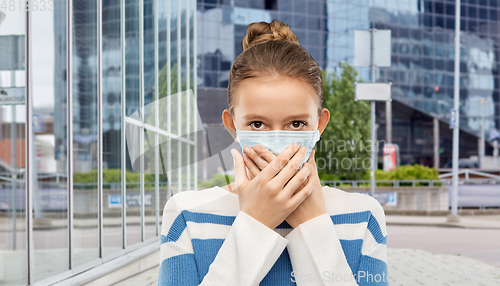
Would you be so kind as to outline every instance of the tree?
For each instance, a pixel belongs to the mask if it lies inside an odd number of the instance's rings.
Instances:
[[[363,179],[367,169],[370,169],[370,104],[365,101],[354,101],[354,83],[362,81],[356,78],[358,74],[356,70],[351,66],[345,63],[341,63],[342,72],[340,78],[334,73],[328,73],[322,71],[324,82],[324,92],[325,98],[324,105],[330,112],[330,121],[323,133],[320,140],[317,144],[315,157],[317,162],[319,175],[322,180],[333,180],[337,179],[346,180],[354,180]]]

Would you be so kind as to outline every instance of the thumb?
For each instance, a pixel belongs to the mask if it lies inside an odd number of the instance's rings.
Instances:
[[[231,149],[231,153],[233,157],[234,166],[235,172],[235,185],[237,189],[248,180],[243,159],[243,158],[239,152],[235,149]]]

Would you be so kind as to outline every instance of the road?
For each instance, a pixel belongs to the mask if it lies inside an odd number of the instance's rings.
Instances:
[[[496,266],[500,268],[500,229],[476,229],[452,227],[416,226],[407,226],[387,225],[388,236],[387,241],[389,248],[403,248],[427,250],[435,253],[461,255],[480,260]]]
[[[460,207],[500,207],[500,185],[459,185],[457,205]],[[451,194],[452,186],[449,186],[449,193]],[[451,206],[451,195],[449,195],[450,200],[449,202]]]

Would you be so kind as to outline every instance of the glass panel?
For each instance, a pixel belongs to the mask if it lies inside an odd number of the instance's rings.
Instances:
[[[179,170],[179,155],[180,143],[179,141],[174,139],[170,139],[171,145],[171,149],[165,151],[170,155],[171,161],[171,176],[170,180],[172,189],[172,195],[176,194],[179,190],[178,181],[179,183],[178,177],[179,179],[179,173],[178,168]]]
[[[190,167],[188,163],[190,158],[189,156],[190,154],[190,150],[189,146],[191,146],[187,143],[182,143],[182,191],[185,191],[190,190],[189,184],[190,180],[190,175],[189,170],[190,172]]]
[[[153,96],[155,78],[154,77],[154,57],[155,53],[154,48],[154,13],[153,9],[154,5],[153,0],[144,0],[143,6],[144,18],[144,57],[144,104],[145,106],[154,101],[154,94]]]
[[[25,179],[20,171],[26,167],[25,130],[26,107],[23,103],[9,104],[0,101],[0,162],[0,204],[2,208],[0,215],[0,228],[4,231],[0,232],[0,278],[0,285],[12,285],[27,284],[26,234],[25,229],[26,222],[25,205]],[[6,93],[17,96],[24,96],[25,78],[25,14],[17,9],[13,11],[2,11],[2,23],[0,27],[0,94]]]
[[[195,95],[194,85],[195,79],[195,75],[194,71],[195,67],[195,59],[196,57],[194,53],[195,49],[195,45],[194,30],[195,32],[194,22],[196,3],[194,0],[190,0],[189,23],[190,28],[189,31],[190,46],[189,49],[189,62],[190,74],[189,91],[188,96],[190,96],[190,104],[189,102],[191,112],[190,115],[190,124],[189,129],[190,127],[189,139],[194,141],[195,139],[194,127],[196,118],[197,110],[195,110],[196,104],[194,95]]]
[[[120,17],[120,0],[103,1],[102,27],[102,67],[103,121],[103,255],[105,256],[121,249],[122,249],[122,217],[121,178],[122,173],[121,158],[121,100],[122,96],[121,85],[121,62]]]
[[[126,245],[129,246],[137,243],[141,241],[140,209],[140,161],[141,157],[138,153],[142,128],[131,124],[127,124],[126,135],[127,133],[126,140],[127,150],[126,154],[127,158],[126,160],[127,164],[126,181]]]
[[[180,61],[181,67],[181,76],[179,80],[181,80],[181,91],[185,91],[189,86],[187,80],[187,65],[189,60],[187,50],[187,8],[186,1],[180,1],[181,5],[180,7],[181,9],[181,25],[180,29],[181,33],[181,41],[179,46],[181,53]],[[187,108],[188,108],[187,103],[188,102],[187,98],[188,92],[183,92],[181,100],[181,111],[182,121],[180,122],[181,126],[181,136],[188,138],[187,129],[188,131]]]
[[[160,165],[159,176],[159,195],[160,193],[159,202],[159,233],[161,233],[161,221],[163,214],[163,209],[169,197],[169,185],[167,173],[169,169],[168,168],[168,164],[167,157],[169,152],[168,149],[169,142],[171,142],[168,137],[160,135],[160,145],[158,146],[159,150],[160,160],[159,167]]]
[[[168,113],[166,109],[167,107],[166,99],[162,100],[161,99],[166,98],[168,92],[167,87],[168,82],[167,77],[167,58],[168,49],[167,42],[167,1],[158,1],[158,73],[159,87],[158,98],[160,99],[159,103],[159,127],[164,130],[168,130],[167,121],[167,117]],[[160,137],[160,143],[164,142]]]
[[[177,19],[178,15],[177,10],[178,4],[177,0],[170,0],[170,43],[171,41],[170,50],[170,65],[171,73],[170,71],[171,95],[177,94],[178,90],[178,71],[178,53],[177,55],[178,44],[177,33],[178,35]],[[171,132],[174,134],[178,134],[178,117],[179,107],[178,102],[179,96],[171,96],[171,109],[170,107],[171,114]]]
[[[155,206],[156,201],[155,196],[155,191],[156,157],[154,145],[155,139],[156,134],[150,131],[146,131],[148,132],[144,132],[144,141],[145,149],[144,156],[145,160],[144,165],[144,219],[145,227],[144,225],[145,237],[147,239],[156,236]]]
[[[192,190],[196,190],[195,187],[195,171],[196,165],[195,154],[195,150],[196,146],[194,145],[189,145],[190,155],[190,162],[189,166],[190,170],[190,176],[189,180],[190,184],[189,189]]]
[[[69,269],[67,188],[66,149],[64,145],[66,141],[66,104],[67,100],[66,83],[64,71],[66,66],[66,20],[64,2],[61,6],[52,11],[40,11],[32,13],[32,62],[33,114],[34,128],[32,136],[33,140],[33,165],[33,186],[32,193],[34,210],[33,215],[34,269],[34,280],[38,281]]]
[[[126,0],[126,17],[125,21],[126,25],[125,31],[126,31],[125,39],[126,43],[125,59],[126,63],[125,71],[126,77],[126,115],[140,121],[139,109],[140,103],[140,74],[139,51],[139,0]],[[141,241],[140,210],[140,156],[130,153],[131,148],[137,152],[140,150],[140,141],[141,129],[128,123],[126,133],[130,132],[131,136],[127,136],[127,169],[126,180],[127,184],[126,189],[126,219],[127,223],[126,230],[126,245],[129,246]]]
[[[73,49],[73,117],[74,161],[73,167],[74,173],[74,227],[73,231],[74,255],[75,266],[79,266],[99,257],[98,216],[98,189],[97,184],[98,152],[98,145],[97,76],[97,6],[96,1],[76,0],[73,4],[74,35]]]
[[[126,116],[131,116],[135,111],[140,112],[140,95],[139,91],[140,87],[139,74],[140,70],[139,59],[140,61],[139,52],[139,0],[125,0],[126,5],[125,20],[125,44],[126,48],[125,52],[126,56],[125,62],[126,66],[125,68],[126,84]],[[140,120],[140,117],[135,116],[133,119]]]

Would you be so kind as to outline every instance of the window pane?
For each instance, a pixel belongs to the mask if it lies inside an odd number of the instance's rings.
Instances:
[[[66,36],[66,21],[64,4],[58,7],[54,11],[32,12],[32,54],[33,120],[39,122],[32,135],[35,168],[32,168],[33,176],[33,188],[31,194],[33,198],[33,238],[35,253],[34,280],[38,281],[69,269],[67,194],[66,148],[64,144],[66,140],[66,106],[67,98],[65,76],[62,72],[55,73],[55,71],[64,71],[66,64],[65,40]]]
[[[140,110],[140,78],[139,45],[139,0],[126,0],[126,17],[125,21],[126,25],[126,56],[125,60],[126,66],[125,70],[126,78],[126,96],[127,116],[130,116],[137,120],[141,120]],[[129,246],[141,241],[140,208],[140,155],[130,153],[131,148],[140,153],[140,138],[142,129],[131,124],[127,124],[127,135],[130,131],[131,136],[127,136],[127,169],[126,180],[127,184],[126,189],[126,245]]]
[[[170,140],[168,137],[160,135],[160,143],[158,147],[159,151],[158,152],[160,161],[159,166],[160,166],[159,175],[159,195],[160,193],[159,202],[159,233],[161,233],[161,221],[163,214],[163,210],[166,203],[169,198],[169,181],[167,175],[169,171],[168,160],[168,156],[169,152],[168,148]]]
[[[178,19],[178,15],[177,11],[178,5],[178,0],[171,0],[170,3],[170,43],[171,41],[170,50],[170,67],[171,71],[170,74],[171,92],[168,96],[176,94],[179,90],[179,86],[180,76],[178,76],[178,41],[177,36],[179,32],[177,23]],[[174,134],[179,134],[178,126],[179,118],[179,111],[180,107],[179,96],[171,96],[171,132]]]
[[[180,189],[179,184],[179,170],[180,162],[179,164],[180,154],[180,144],[181,144],[178,140],[172,139],[170,139],[171,145],[171,149],[166,151],[170,155],[171,163],[171,177],[170,179],[172,191],[172,195],[176,194]]]
[[[73,118],[74,162],[73,166],[74,174],[74,209],[73,250],[75,267],[99,258],[98,215],[98,189],[97,184],[98,152],[98,113],[97,106],[98,102],[97,89],[97,1],[77,0],[73,2],[74,14],[73,18],[74,22],[73,55]]]
[[[140,209],[140,205],[141,199],[140,194],[140,181],[141,159],[144,157],[139,156],[140,144],[140,135],[144,132],[142,128],[132,124],[126,124],[127,130],[126,128],[127,139],[126,137],[127,150],[126,154],[127,158],[126,187],[126,245],[130,246],[141,241]]]
[[[144,143],[145,147],[144,158],[144,182],[144,223],[145,239],[147,239],[156,236],[155,203],[156,203],[155,192],[155,175],[157,171],[156,166],[156,155],[154,145],[155,140],[155,136],[158,136],[154,132],[148,131],[144,133]]]
[[[121,249],[122,249],[122,216],[121,179],[122,171],[121,158],[122,154],[121,145],[121,136],[123,131],[121,125],[121,102],[122,98],[121,83],[121,57],[120,24],[120,0],[111,0],[107,1],[103,1],[102,28],[103,39],[102,54],[102,67],[103,121],[103,255],[105,256]]]
[[[180,76],[181,84],[181,91],[186,91],[189,87],[187,75],[187,65],[189,62],[187,46],[187,8],[186,1],[180,1],[181,5],[181,15],[181,25],[180,29],[181,33],[181,40],[179,48],[181,49],[180,66],[181,64],[181,78]],[[189,93],[183,92],[181,100],[181,109],[182,121],[178,123],[181,124],[181,136],[188,138],[187,129],[188,131],[187,108],[188,110],[187,101],[188,103],[187,97]]]
[[[144,55],[144,105],[146,106],[154,101],[154,94],[153,96],[155,79],[154,76],[154,58],[155,54],[154,47],[154,12],[153,6],[154,4],[152,0],[144,0],[143,10],[144,14],[144,51],[143,49]]]
[[[126,66],[125,68],[126,84],[126,116],[130,116],[135,112],[140,112],[140,83],[139,78],[140,74],[139,40],[139,0],[125,0],[126,5],[125,32],[125,44],[126,48],[125,53],[126,58],[125,62]],[[134,117],[134,119],[140,120],[140,113],[138,117]]]
[[[26,235],[25,228],[26,223],[25,206],[25,179],[21,173],[21,169],[25,169],[26,154],[25,145],[25,129],[26,107],[24,103],[8,105],[0,103],[0,158],[3,162],[0,166],[0,203],[4,208],[0,215],[1,219],[0,226],[3,230],[0,234],[0,266],[0,274],[2,278],[0,285],[18,285],[27,283]],[[25,45],[25,13],[17,10],[13,11],[3,11],[3,20],[0,26],[0,79],[0,92],[14,92],[22,95],[25,91],[25,57],[24,53]]]

